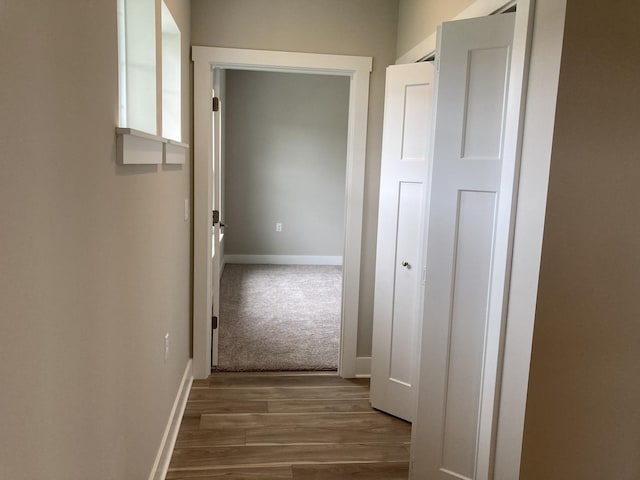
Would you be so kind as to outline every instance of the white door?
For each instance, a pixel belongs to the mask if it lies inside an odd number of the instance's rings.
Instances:
[[[416,406],[416,386],[419,349],[418,345],[423,287],[422,280],[424,265],[424,243],[423,238],[428,182],[434,72],[433,64],[427,62],[392,66],[387,69],[378,227],[371,378],[371,402],[373,407],[410,421],[414,419]]]
[[[498,353],[502,318],[489,312],[504,301],[505,275],[497,279],[491,274],[502,269],[504,242],[496,240],[504,234],[497,227],[501,221],[498,211],[501,176],[506,159],[504,145],[511,53],[515,13],[444,23],[441,34],[430,207],[428,228],[427,263],[418,409],[412,441],[412,479],[489,479],[490,475],[498,368]]]
[[[221,183],[222,179],[221,170],[222,142],[222,106],[220,98],[223,87],[223,76],[220,69],[215,69],[213,77],[214,86],[211,97],[216,98],[215,103],[217,110],[213,109],[212,118],[213,133],[212,138],[212,168],[213,172],[212,195],[212,203],[214,212],[218,212],[218,221],[213,224],[211,230],[212,240],[211,265],[212,279],[212,336],[211,340],[212,348],[211,363],[213,367],[219,364],[218,343],[220,316],[220,283],[223,249],[221,223]],[[216,320],[219,328],[214,328]]]

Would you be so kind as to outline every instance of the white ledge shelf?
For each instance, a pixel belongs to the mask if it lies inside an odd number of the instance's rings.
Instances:
[[[186,161],[188,155],[189,149],[189,145],[185,143],[180,142],[173,140],[167,140],[164,146],[164,163],[174,165],[183,165]]]
[[[150,165],[166,163],[166,164],[181,165],[185,163],[188,154],[189,148],[188,144],[176,141],[130,128],[116,128],[116,151],[118,163],[125,165]]]

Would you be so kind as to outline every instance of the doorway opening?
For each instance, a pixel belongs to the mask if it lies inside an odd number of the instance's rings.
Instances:
[[[220,149],[213,149],[214,122],[211,113],[211,90],[215,83],[216,73],[223,69],[328,75],[347,77],[349,85],[346,154],[345,200],[343,206],[344,220],[341,303],[338,374],[344,377],[356,377],[356,357],[363,202],[369,79],[373,60],[368,57],[231,49],[212,47],[193,47],[194,74],[194,281],[193,326],[193,354],[194,378],[205,378],[210,374],[211,359],[218,354],[218,330],[211,329],[219,315],[219,302],[215,301],[219,286],[221,255],[211,255],[215,251],[220,252],[220,248],[212,249],[214,239],[219,239],[219,222],[212,233],[214,203],[219,196],[214,192],[214,172],[212,165]]]
[[[224,239],[220,246],[222,267],[220,280],[218,350],[213,366],[216,371],[246,371],[337,370],[339,355],[342,271],[349,93],[349,79],[345,76],[222,69],[218,77],[225,93],[220,99],[219,123],[223,124],[220,171],[214,178],[219,178],[219,205]]]

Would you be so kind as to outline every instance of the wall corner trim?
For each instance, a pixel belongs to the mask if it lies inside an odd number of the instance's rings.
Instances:
[[[149,480],[164,480],[167,473],[182,419],[193,380],[192,363],[192,359],[189,359],[178,390],[159,448],[156,458],[149,476]]]

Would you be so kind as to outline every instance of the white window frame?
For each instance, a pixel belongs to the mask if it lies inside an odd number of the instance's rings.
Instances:
[[[116,131],[116,152],[118,164],[184,164],[188,154],[188,144],[181,142],[182,134],[181,33],[170,11],[163,1],[159,3],[155,0],[118,0],[118,60],[119,116]],[[160,30],[163,34],[160,42],[156,33]],[[161,15],[157,15],[157,5],[162,7]],[[164,61],[168,64],[168,68],[163,68]],[[161,56],[156,55],[159,47]],[[167,52],[162,48],[167,45]]]
[[[181,74],[181,33],[170,11],[165,2],[161,0],[162,64],[162,137],[179,142],[182,141],[181,102],[182,95]]]

